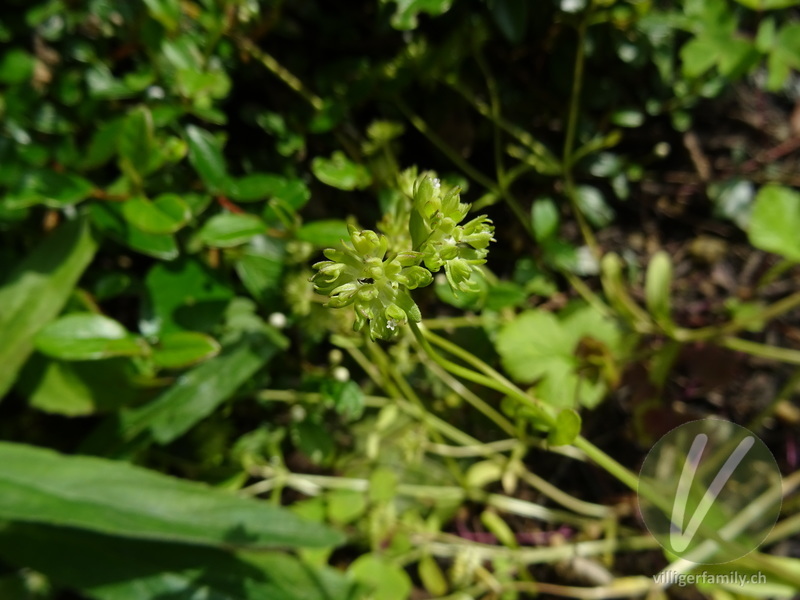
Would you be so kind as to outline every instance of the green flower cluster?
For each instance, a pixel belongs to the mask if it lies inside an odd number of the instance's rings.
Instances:
[[[317,272],[311,279],[320,293],[330,296],[328,306],[336,308],[354,305],[356,316],[355,329],[360,330],[369,322],[369,331],[372,338],[388,339],[397,333],[398,327],[410,320],[418,323],[421,319],[419,308],[411,298],[408,290],[429,285],[432,281],[432,274],[419,264],[422,258],[420,254],[412,251],[392,254],[387,257],[388,241],[386,237],[370,230],[360,231],[350,225],[350,244],[345,244],[342,250],[328,249],[323,252],[329,260],[313,265]]]
[[[489,243],[494,240],[493,235],[494,229],[489,219],[484,215],[475,218],[464,225],[460,225],[468,213],[470,205],[460,202],[459,189],[455,188],[443,193],[439,180],[428,176],[422,176],[414,187],[411,233],[414,246],[422,255],[425,266],[434,273],[444,267],[448,282],[455,293],[476,291],[475,283],[471,279],[473,271],[486,261]]]
[[[432,273],[444,267],[447,280],[455,293],[471,291],[475,288],[471,276],[477,266],[484,263],[493,234],[491,223],[484,215],[461,225],[470,205],[461,203],[457,187],[442,194],[440,181],[425,173],[411,186],[403,185],[404,191],[410,194],[410,210],[405,211],[412,248],[401,251],[390,251],[390,239],[371,230],[359,230],[353,226],[349,227],[350,241],[340,249],[328,249],[323,252],[327,260],[313,265],[317,272],[311,279],[318,292],[330,297],[328,306],[338,308],[353,305],[356,314],[355,329],[360,330],[368,326],[371,338],[389,339],[397,334],[400,325],[421,320],[420,311],[408,291],[433,283]],[[392,248],[410,243],[406,233],[392,240]]]

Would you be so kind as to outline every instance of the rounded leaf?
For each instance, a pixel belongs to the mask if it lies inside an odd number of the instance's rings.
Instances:
[[[219,343],[209,336],[198,332],[175,332],[163,336],[157,346],[153,348],[152,359],[157,366],[164,368],[184,368],[200,362],[217,355],[221,348]]]
[[[349,191],[356,189],[362,189],[368,186],[372,179],[370,173],[365,167],[350,160],[340,150],[332,154],[331,158],[317,157],[312,161],[311,169],[315,176],[324,183],[336,188]]]
[[[133,336],[118,322],[105,316],[93,313],[74,313],[60,318],[44,327],[37,336],[35,342],[36,348],[42,353],[52,357],[64,360],[94,360],[117,356],[136,356],[146,354],[149,348],[139,339]]]
[[[176,232],[186,224],[192,216],[189,206],[176,194],[162,194],[152,201],[142,197],[135,197],[125,202],[122,206],[122,214],[130,224],[144,232],[155,234],[167,234]]]
[[[210,218],[203,226],[198,234],[199,240],[206,245],[214,247],[231,247],[246,243],[253,237],[266,232],[266,225],[257,215],[238,213],[222,213]]]

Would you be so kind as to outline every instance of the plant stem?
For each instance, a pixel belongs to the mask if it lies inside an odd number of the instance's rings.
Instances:
[[[322,110],[324,103],[322,99],[314,94],[293,74],[279,63],[273,56],[257,47],[253,42],[245,38],[236,38],[236,43],[241,50],[254,58],[310,104],[317,111]]]
[[[523,225],[530,231],[530,224],[519,204],[515,197],[506,189],[497,186],[493,180],[475,168],[454,150],[430,128],[426,122],[409,108],[403,101],[398,99],[396,102],[398,107],[415,128],[426,137],[466,175],[494,194],[504,199]]]
[[[453,374],[491,388],[518,399],[540,410],[542,417],[554,425],[555,421],[551,414],[542,408],[539,402],[521,390],[478,358],[459,347],[447,343],[457,356],[472,364],[480,365],[482,369],[494,375],[489,377],[461,366],[442,357],[432,348],[426,337],[435,335],[428,332],[424,335],[416,323],[410,323],[413,332],[420,344],[431,357],[436,362]],[[634,474],[583,437],[579,435],[572,444],[584,452],[589,459],[593,461],[634,491],[638,490],[638,479]],[[649,498],[654,504],[659,505],[659,498]],[[648,489],[643,493],[652,495]]]
[[[721,346],[733,350],[764,358],[775,360],[791,364],[800,365],[800,351],[791,349],[762,344],[734,337],[725,337],[715,342]]]
[[[582,88],[585,57],[585,41],[589,14],[582,18],[578,28],[578,38],[573,76],[573,85],[571,93],[567,125],[562,158],[565,190],[583,237],[587,245],[596,259],[599,260],[602,254],[593,232],[577,202],[577,193],[574,181],[573,171],[575,160],[573,153],[577,132],[577,126]]]

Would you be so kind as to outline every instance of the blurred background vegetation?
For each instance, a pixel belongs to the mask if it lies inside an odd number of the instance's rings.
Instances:
[[[67,600],[517,598],[533,597],[796,597],[800,589],[798,477],[800,328],[800,193],[800,3],[796,0],[291,0],[5,0],[0,16],[0,599]],[[638,518],[631,478],[654,441],[675,425],[714,416],[747,425],[768,443],[784,475],[784,503],[780,522],[757,558],[731,567],[767,571],[767,585],[666,587],[649,578],[670,562]],[[425,344],[404,331],[393,343],[374,342],[352,330],[353,311],[327,309],[309,281],[322,250],[347,240],[347,223],[402,236],[407,224],[396,220],[402,169],[431,170],[494,221],[496,241],[474,292],[454,295],[442,280],[414,295],[424,317]],[[489,375],[491,390],[443,362],[429,345]],[[560,416],[555,429],[514,401],[514,389]]]

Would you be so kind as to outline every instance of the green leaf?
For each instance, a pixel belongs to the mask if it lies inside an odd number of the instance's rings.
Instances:
[[[255,173],[236,180],[229,180],[227,192],[232,199],[242,202],[247,202],[271,199],[276,199],[295,210],[299,210],[310,199],[310,191],[303,181],[297,178],[287,178],[279,175],[267,173]]]
[[[14,48],[5,52],[0,61],[0,83],[7,84],[19,84],[31,79],[35,65],[35,58],[27,52],[18,48]]]
[[[42,328],[60,313],[82,273],[94,256],[97,246],[84,221],[72,221],[64,224],[42,241],[40,245],[15,268],[0,289],[0,340],[0,399],[4,396],[17,377],[17,373],[33,350],[33,339]]]
[[[228,183],[227,167],[222,152],[222,145],[216,137],[206,130],[197,127],[189,124],[186,129],[189,147],[189,161],[208,188],[211,193],[223,193]]]
[[[363,515],[367,507],[366,495],[362,492],[347,490],[334,490],[327,495],[327,513],[330,520],[336,524],[343,525],[351,522]]]
[[[136,228],[130,227],[125,218],[122,211],[122,205],[118,203],[92,203],[90,210],[93,223],[101,230],[122,244],[140,253],[164,260],[172,260],[180,254],[173,235],[147,233]]]
[[[514,532],[505,520],[497,514],[494,510],[489,509],[483,511],[480,516],[481,522],[488,531],[497,537],[498,541],[503,545],[509,548],[517,548],[518,544]]]
[[[0,442],[0,519],[74,527],[101,533],[139,539],[168,541],[219,547],[321,546],[335,544],[342,540],[339,535],[319,525],[304,522],[287,511],[264,502],[242,498],[196,483],[177,479],[123,462],[83,456],[65,456],[50,450],[21,444]]]
[[[718,50],[716,45],[713,40],[701,37],[697,37],[686,43],[681,49],[680,54],[683,72],[687,77],[694,78],[698,77],[713,67],[718,58]]]
[[[391,19],[391,24],[395,29],[402,30],[408,30],[415,29],[418,25],[418,13],[424,12],[435,17],[449,11],[453,0],[394,0],[396,3],[396,9],[394,14]]]
[[[164,26],[168,31],[175,31],[178,27],[181,15],[180,0],[144,0],[144,3],[147,7],[148,11],[152,17]]]
[[[598,228],[602,228],[607,226],[614,220],[614,211],[607,203],[598,189],[592,186],[578,186],[575,190],[575,200],[579,209],[586,217],[591,224]]]
[[[507,281],[502,281],[490,286],[485,301],[485,308],[488,310],[498,311],[510,307],[519,306],[524,303],[528,295],[523,287],[516,283]]]
[[[149,349],[143,341],[133,336],[117,321],[101,315],[89,312],[68,314],[48,324],[39,332],[35,339],[35,347],[45,355],[62,360],[94,360],[118,356],[139,356],[147,353]]]
[[[412,590],[412,582],[405,570],[393,563],[388,561],[378,554],[363,554],[351,563],[347,573],[352,579],[364,585],[371,593],[365,596],[373,600],[407,600]]]
[[[571,357],[574,344],[574,338],[566,332],[554,314],[539,310],[524,311],[499,331],[497,339],[497,349],[505,369],[515,380],[524,383],[531,383],[548,373],[554,362],[563,362],[564,357]]]
[[[348,191],[366,188],[372,181],[371,175],[365,166],[354,163],[341,151],[335,151],[329,159],[324,157],[318,156],[313,159],[311,167],[313,173],[321,182],[336,188]]]
[[[187,224],[191,217],[191,212],[187,204],[176,194],[162,194],[151,201],[143,197],[134,197],[122,204],[122,214],[130,224],[144,232],[154,234],[169,234],[177,231]]]
[[[622,336],[615,323],[590,306],[583,305],[575,309],[568,307],[558,316],[542,310],[530,310],[522,313],[501,328],[497,336],[496,347],[504,367],[511,377],[522,383],[538,382],[537,395],[550,405],[562,408],[572,408],[577,401],[586,406],[595,406],[606,391],[602,380],[595,381],[580,374],[581,360],[576,354],[579,345],[585,340],[594,340],[593,346],[599,345],[612,354],[619,351]]]
[[[559,214],[556,206],[552,199],[544,198],[534,201],[531,210],[531,218],[534,235],[537,242],[541,243],[555,236],[559,223]]]
[[[423,585],[428,592],[434,597],[441,597],[446,595],[448,590],[447,580],[441,568],[434,558],[429,555],[425,555],[420,560],[418,564],[418,574]]]
[[[648,309],[657,323],[664,327],[671,328],[672,324],[670,303],[671,287],[673,272],[672,262],[668,254],[663,251],[658,251],[651,259],[647,269],[645,287],[645,298]]]
[[[636,128],[641,126],[644,122],[644,115],[641,111],[633,109],[622,109],[613,112],[611,116],[611,122],[617,126],[629,128]]]
[[[365,408],[364,399],[364,394],[361,388],[355,381],[349,380],[344,382],[333,380],[326,380],[321,390],[324,399],[330,402],[338,413],[343,416],[346,420],[351,421],[359,419],[363,413]]]
[[[107,162],[117,153],[118,143],[118,138],[120,137],[123,125],[123,118],[117,118],[98,125],[91,138],[82,163],[82,169],[94,169],[103,165]]]
[[[164,368],[183,368],[203,361],[217,355],[221,349],[218,342],[209,336],[196,332],[174,332],[163,336],[157,345],[153,348],[152,359],[156,366]]]
[[[769,76],[767,86],[770,91],[778,91],[783,87],[792,70],[800,70],[800,27],[800,23],[791,23],[782,27],[777,34],[768,57]]]
[[[342,574],[328,568],[312,568],[285,552],[230,552],[221,549],[185,544],[123,538],[72,528],[15,522],[0,529],[0,557],[10,565],[41,573],[60,587],[67,587],[95,600],[138,600],[203,598],[219,600],[348,600],[351,585]]]
[[[767,185],[758,192],[751,216],[748,234],[750,242],[756,248],[781,255],[792,261],[800,261],[800,237],[798,233],[800,229],[800,193],[788,188],[776,185]]]
[[[229,302],[233,295],[231,288],[219,275],[195,259],[185,258],[170,264],[160,263],[153,266],[145,277],[145,285],[147,292],[142,319],[139,326],[140,331],[146,335],[163,335],[177,331],[209,331],[218,325]]]
[[[266,233],[267,227],[263,220],[255,215],[244,213],[232,213],[226,212],[214,216],[207,220],[197,234],[197,239],[205,245],[213,247],[231,247],[241,245],[249,241],[252,237]]]
[[[283,270],[282,253],[266,251],[259,249],[250,249],[238,257],[235,266],[236,272],[247,290],[255,300],[261,303],[266,303],[278,297]]]
[[[48,169],[30,169],[23,172],[15,188],[5,199],[6,206],[10,208],[22,208],[42,204],[56,208],[62,208],[66,205],[77,204],[90,196],[94,189],[91,182],[77,175],[56,172]]]
[[[373,502],[391,502],[396,495],[396,489],[398,482],[398,478],[394,470],[386,467],[377,467],[372,472],[369,479],[369,488],[368,493],[369,499]]]
[[[250,334],[241,341],[218,356],[201,364],[180,377],[177,381],[157,398],[148,404],[122,415],[120,429],[124,438],[129,440],[147,430],[157,443],[166,444],[179,437],[201,420],[210,414],[222,403],[234,394],[236,390],[251,379],[256,372],[287,343],[278,333]]]
[[[131,111],[124,119],[118,140],[118,152],[120,159],[120,165],[123,171],[136,181],[141,182],[142,177],[147,173],[147,167],[154,150],[154,143],[153,120],[150,111],[145,106],[140,106]]]
[[[37,353],[27,363],[21,373],[16,387],[28,399],[30,406],[48,413],[70,416],[89,415],[118,408],[136,401],[139,396],[139,392],[132,382],[132,365],[128,359],[120,358],[112,358],[105,361],[100,369],[95,361],[79,362],[65,362],[47,359]]]
[[[548,434],[548,441],[551,445],[555,446],[572,444],[576,437],[580,434],[581,424],[581,417],[574,409],[565,409],[558,412],[556,419],[555,426]]]
[[[338,219],[330,220],[318,220],[305,224],[297,230],[296,235],[297,239],[312,243],[323,248],[340,246],[342,241],[350,238],[346,222]]]

